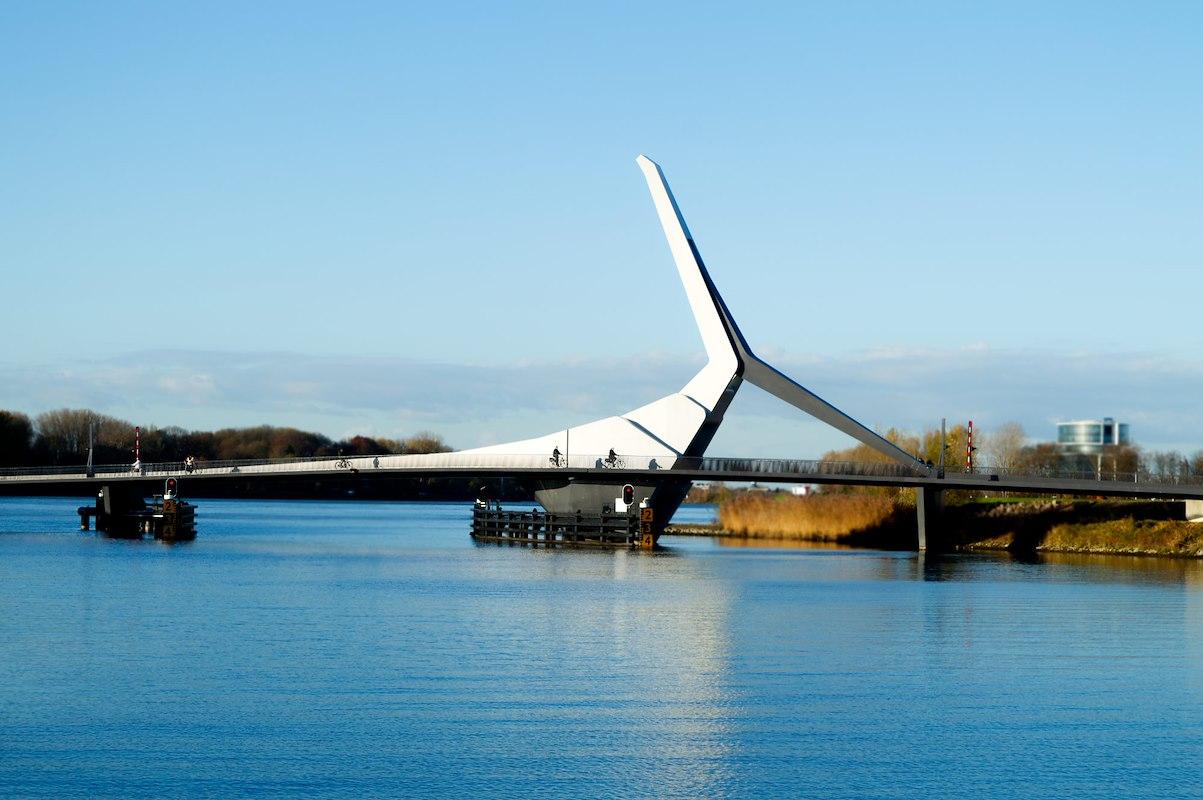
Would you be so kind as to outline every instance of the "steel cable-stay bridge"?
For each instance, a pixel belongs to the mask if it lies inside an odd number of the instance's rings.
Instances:
[[[658,536],[695,481],[830,484],[903,487],[916,489],[917,543],[921,551],[937,528],[945,490],[973,490],[1193,500],[1203,500],[1203,476],[1165,476],[1142,473],[987,470],[961,473],[955,466],[938,470],[860,423],[755,355],[709,274],[660,167],[642,155],[636,160],[643,172],[708,358],[704,367],[679,391],[627,412],[530,439],[451,453],[220,461],[81,467],[65,467],[0,470],[0,492],[13,495],[22,489],[46,491],[56,485],[94,492],[107,487],[133,493],[150,481],[171,478],[214,482],[226,480],[317,480],[333,476],[424,478],[528,478],[534,482],[536,498],[549,514],[594,513],[613,503],[618,488],[630,483],[635,505],[653,510]],[[886,461],[868,462],[711,457],[704,455],[738,389],[746,380],[800,411],[857,440]]]

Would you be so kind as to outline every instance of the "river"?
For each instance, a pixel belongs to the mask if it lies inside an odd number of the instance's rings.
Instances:
[[[199,539],[183,545],[114,540],[75,530],[77,499],[0,499],[0,796],[64,798],[197,796],[718,797],[1200,797],[1203,793],[1203,563],[1166,559],[1059,557],[1026,564],[990,555],[930,557],[867,550],[738,548],[708,539],[665,537],[657,554],[473,544],[468,536],[469,504],[199,500]],[[679,519],[702,522],[712,510],[687,506]]]

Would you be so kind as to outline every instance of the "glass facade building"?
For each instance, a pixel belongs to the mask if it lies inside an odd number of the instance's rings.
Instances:
[[[1058,445],[1065,455],[1095,455],[1103,453],[1107,446],[1126,445],[1130,443],[1129,425],[1108,417],[1100,420],[1083,420],[1058,423]]]

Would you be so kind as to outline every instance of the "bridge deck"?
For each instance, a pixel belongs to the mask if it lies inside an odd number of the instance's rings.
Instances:
[[[82,489],[106,483],[149,482],[174,477],[191,481],[268,480],[309,480],[332,477],[414,477],[569,477],[619,483],[675,478],[689,481],[830,484],[1161,498],[1203,499],[1203,476],[1170,479],[1141,473],[1090,474],[1055,472],[1037,474],[997,471],[971,473],[947,472],[943,478],[897,464],[776,459],[692,458],[667,456],[623,457],[610,461],[606,456],[576,455],[555,460],[545,456],[443,453],[435,454],[200,462],[190,472],[182,462],[148,463],[136,470],[128,465],[97,466],[89,474],[83,466],[0,470],[0,491],[11,494],[23,487],[78,486]]]

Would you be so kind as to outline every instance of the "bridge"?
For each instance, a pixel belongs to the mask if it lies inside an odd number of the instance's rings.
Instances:
[[[944,491],[957,489],[1203,500],[1203,475],[1196,482],[1164,479],[1146,474],[973,472],[940,471],[871,430],[755,355],[710,276],[661,168],[643,155],[636,160],[644,176],[707,355],[707,363],[681,390],[625,413],[524,440],[452,453],[218,462],[0,470],[0,493],[59,486],[93,494],[102,487],[137,489],[151,481],[172,478],[211,482],[238,480],[313,480],[328,477],[523,477],[534,481],[536,499],[552,514],[595,513],[611,505],[623,485],[633,485],[635,503],[654,510],[658,536],[695,481],[832,484],[914,488],[917,493],[917,545],[922,551],[937,531]],[[883,458],[885,462],[846,462],[764,459],[714,458],[705,454],[735,394],[745,381],[760,387],[800,411],[856,439]]]
[[[107,486],[154,487],[169,478],[215,483],[249,479],[307,482],[328,478],[518,478],[621,485],[625,483],[652,484],[667,481],[837,485],[917,489],[919,514],[916,545],[926,550],[929,536],[937,533],[943,491],[958,490],[1182,500],[1203,502],[1203,476],[1169,477],[1127,472],[1086,473],[1054,470],[1028,471],[985,469],[973,472],[947,471],[942,474],[891,463],[812,460],[709,457],[681,458],[666,466],[655,456],[566,455],[553,464],[552,457],[515,454],[452,452],[438,454],[237,460],[203,462],[190,466],[182,462],[145,463],[136,468],[126,465],[103,465],[90,469],[81,466],[0,470],[0,492],[9,494],[49,487],[76,487],[82,495]]]

